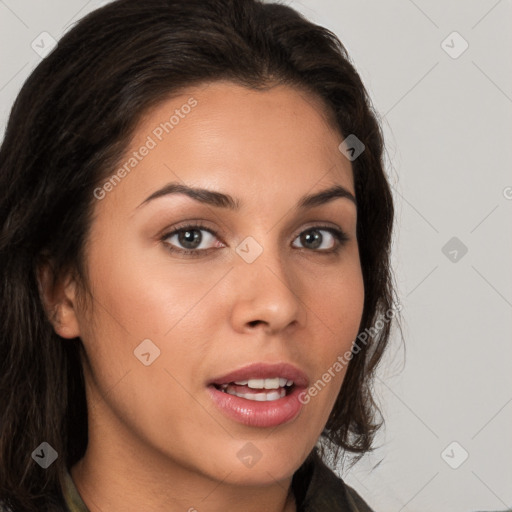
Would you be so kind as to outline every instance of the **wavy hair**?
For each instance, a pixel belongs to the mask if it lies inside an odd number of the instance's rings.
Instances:
[[[332,32],[311,22],[288,6],[256,0],[117,0],[85,16],[59,40],[57,47],[36,67],[24,84],[12,107],[0,153],[0,501],[16,510],[37,511],[58,506],[64,472],[84,455],[87,444],[87,409],[80,357],[81,339],[65,340],[56,335],[42,301],[37,272],[43,262],[51,262],[54,281],[70,269],[86,287],[85,245],[95,203],[93,191],[113,170],[126,150],[139,120],[149,109],[192,85],[224,79],[256,90],[283,83],[321,98],[331,119],[343,138],[353,133],[365,144],[365,150],[352,164],[357,202],[357,234],[365,292],[360,332],[367,332],[382,314],[394,307],[390,254],[394,208],[383,162],[383,135],[369,96],[342,43]],[[321,437],[334,446],[357,457],[369,450],[381,419],[372,396],[372,380],[390,335],[391,321],[374,332],[350,363],[339,395]],[[31,453],[45,440],[58,452],[58,459],[44,471],[32,460]]]

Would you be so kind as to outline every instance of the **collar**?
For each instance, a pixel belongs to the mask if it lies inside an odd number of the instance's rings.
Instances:
[[[81,498],[75,485],[68,470],[66,470],[64,477],[64,481],[62,486],[62,490],[65,503],[67,507],[67,512],[90,512]]]

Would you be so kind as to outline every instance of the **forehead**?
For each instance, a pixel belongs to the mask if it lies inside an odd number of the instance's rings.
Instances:
[[[318,97],[288,86],[279,85],[266,90],[254,90],[229,82],[214,82],[190,88],[176,96],[162,102],[146,113],[135,130],[129,149],[117,165],[128,170],[117,189],[138,204],[157,187],[171,181],[225,191],[239,197],[246,195],[253,198],[274,194],[274,200],[285,200],[285,196],[298,196],[334,184],[340,184],[354,193],[351,162],[338,150],[342,137],[327,114],[325,106]]]

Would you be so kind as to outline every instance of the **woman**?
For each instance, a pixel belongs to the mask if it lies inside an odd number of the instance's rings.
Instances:
[[[389,260],[393,215],[392,198],[382,164],[383,138],[363,85],[338,38],[286,6],[250,0],[135,1],[118,0],[84,17],[30,75],[13,107],[0,153],[1,376],[0,497],[6,510],[275,511],[371,510],[361,497],[324,463],[331,450],[358,457],[370,450],[378,422],[370,383],[389,336],[393,293]]]

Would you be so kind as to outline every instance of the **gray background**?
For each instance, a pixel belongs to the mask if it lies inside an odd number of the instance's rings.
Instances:
[[[404,323],[405,351],[397,332],[377,380],[377,390],[387,426],[377,438],[377,449],[350,469],[339,467],[339,472],[379,512],[415,511],[420,512],[498,510],[512,507],[512,374],[510,370],[512,318],[512,170],[512,2],[508,0],[434,1],[419,0],[306,0],[285,2],[303,12],[308,18],[333,30],[346,47],[370,93],[383,124],[387,147],[387,167],[397,206],[397,216],[393,258]],[[106,2],[79,0],[0,0],[0,138],[4,132],[10,108],[24,81],[42,57],[30,47],[33,43],[42,52],[48,40],[45,31],[57,40],[77,19]],[[442,249],[455,236],[454,244]]]

